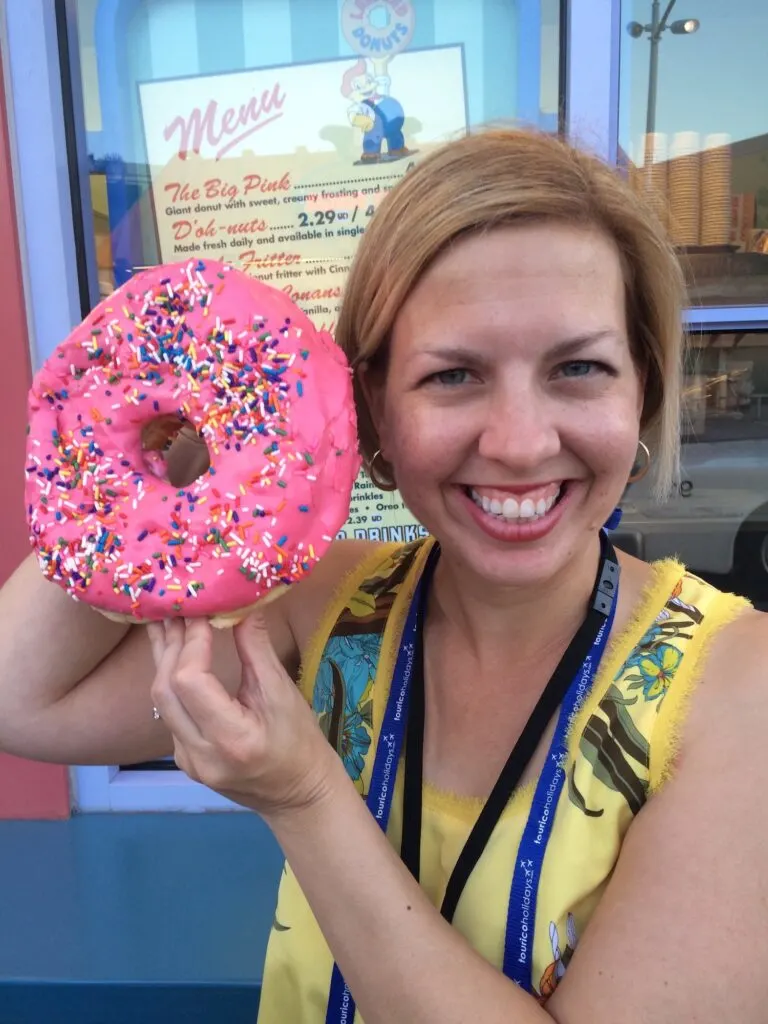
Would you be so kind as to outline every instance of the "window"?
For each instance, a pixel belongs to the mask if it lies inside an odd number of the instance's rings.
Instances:
[[[768,27],[768,6],[761,0],[662,0],[621,0],[620,158],[635,188],[651,200],[682,253],[689,280],[692,306],[764,305],[768,303],[768,112],[744,71],[761,66]]]
[[[77,0],[99,294],[104,297],[141,267],[197,256],[227,260],[289,293],[319,325],[333,330],[344,280],[358,239],[379,201],[414,162],[471,125],[514,120],[556,131],[559,111],[559,0],[385,0]],[[397,499],[382,494],[360,479],[345,534],[399,542],[422,532]]]
[[[317,324],[333,329],[344,279],[358,240],[381,198],[412,165],[444,141],[482,123],[519,123],[557,131],[561,109],[560,0],[75,0],[94,236],[82,249],[96,253],[87,271],[90,294],[105,297],[142,267],[198,256],[228,260],[291,294]],[[225,802],[197,786],[193,790],[157,763],[134,771],[81,769],[78,776],[82,807],[223,806]],[[382,494],[363,478],[356,489],[345,535],[405,541],[423,532],[395,496]]]
[[[532,4],[524,0],[153,0],[78,0],[77,11],[101,294],[106,295],[138,267],[185,256],[187,251],[221,255],[266,276],[277,266],[278,239],[253,252],[251,242],[275,229],[324,228],[322,246],[304,246],[325,262],[349,259],[356,235],[340,246],[342,225],[362,229],[367,212],[418,157],[470,125],[514,120],[555,130],[559,106],[559,3],[555,0]],[[377,129],[365,130],[362,106],[368,89],[388,92],[405,119],[392,138],[376,139]],[[253,208],[260,216],[226,218],[227,204],[275,197],[281,199],[275,212],[268,203]],[[226,234],[241,221],[267,228]],[[192,206],[190,214],[168,212]]]
[[[674,555],[699,574],[762,605],[768,604],[768,335],[760,333],[714,333],[693,337],[686,377],[682,473],[679,487],[669,501],[658,505],[652,497],[649,476],[628,488],[623,503],[624,515],[619,536],[621,544],[649,561]]]

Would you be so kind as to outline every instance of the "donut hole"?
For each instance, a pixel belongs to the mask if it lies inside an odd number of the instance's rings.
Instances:
[[[190,422],[170,416],[163,416],[147,422],[142,429],[142,444],[148,469],[154,474],[165,478],[174,487],[186,487],[205,474],[211,466],[210,453],[204,439]]]
[[[368,15],[369,24],[372,28],[380,30],[385,30],[389,28],[391,20],[391,14],[387,5],[383,3],[378,3],[369,10]]]
[[[165,452],[165,459],[169,482],[175,487],[186,487],[208,472],[211,464],[210,453],[204,439],[190,423],[185,422],[179,432],[170,443]]]

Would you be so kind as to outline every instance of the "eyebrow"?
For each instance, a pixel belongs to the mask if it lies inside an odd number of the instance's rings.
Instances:
[[[565,340],[557,344],[550,350],[549,354],[559,357],[570,355],[591,344],[609,340],[618,340],[619,336],[615,330],[611,329],[603,329],[584,333]]]
[[[567,357],[577,352],[591,344],[606,340],[615,340],[619,337],[614,329],[604,329],[595,331],[583,333],[559,342],[547,351],[547,355],[557,358]],[[424,350],[422,354],[434,359],[447,362],[468,363],[482,361],[483,356],[477,349],[460,346],[450,346]]]

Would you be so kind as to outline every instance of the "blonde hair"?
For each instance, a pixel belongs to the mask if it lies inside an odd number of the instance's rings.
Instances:
[[[363,363],[385,366],[389,340],[399,310],[426,270],[450,244],[465,235],[518,224],[552,221],[598,229],[613,240],[620,254],[625,284],[628,332],[634,360],[646,379],[641,423],[642,434],[654,431],[655,491],[661,496],[669,491],[677,474],[679,461],[685,281],[678,259],[659,222],[614,169],[554,136],[521,130],[497,129],[474,133],[440,148],[411,169],[381,203],[362,238],[348,278],[335,338],[355,369]],[[368,466],[380,445],[358,374],[354,375],[361,450]]]

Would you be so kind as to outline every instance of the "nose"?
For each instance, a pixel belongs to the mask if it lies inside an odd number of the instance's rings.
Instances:
[[[534,471],[559,454],[562,445],[556,405],[532,382],[518,380],[499,382],[483,409],[484,422],[481,427],[478,446],[479,454],[483,459],[500,463],[522,475]]]

